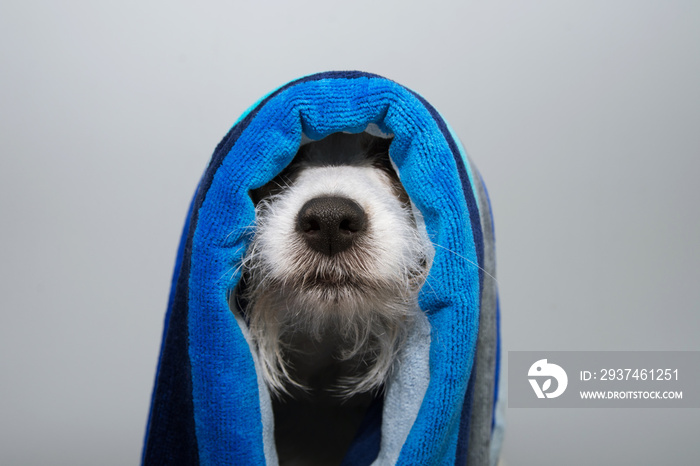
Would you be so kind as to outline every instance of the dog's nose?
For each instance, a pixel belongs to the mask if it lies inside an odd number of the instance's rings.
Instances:
[[[326,255],[331,256],[349,248],[366,227],[366,218],[365,213],[361,206],[354,201],[344,197],[331,196],[327,197],[318,197],[310,200],[303,205],[297,216],[297,229],[311,248]]]

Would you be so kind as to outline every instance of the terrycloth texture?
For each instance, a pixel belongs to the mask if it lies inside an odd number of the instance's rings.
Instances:
[[[272,179],[292,160],[304,136],[317,140],[335,132],[361,132],[373,123],[384,133],[395,135],[389,153],[411,200],[424,216],[427,231],[436,248],[430,275],[419,296],[419,305],[426,318],[416,326],[401,354],[400,368],[388,383],[383,402],[371,408],[343,464],[489,464],[498,453],[498,445],[492,444],[494,394],[497,390],[497,308],[490,210],[480,178],[444,120],[421,96],[387,79],[360,72],[331,72],[309,76],[290,83],[267,96],[240,118],[216,149],[194,197],[178,252],[142,461],[146,464],[276,465],[270,397],[259,375],[241,315],[229,309],[227,295],[241,277],[237,268],[249,242],[255,213],[248,192]]]

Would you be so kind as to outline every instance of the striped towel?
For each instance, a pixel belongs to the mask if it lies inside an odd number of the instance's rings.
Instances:
[[[254,224],[254,208],[248,192],[274,178],[294,157],[303,138],[320,139],[334,132],[362,132],[371,124],[394,137],[389,151],[405,188],[415,206],[422,212],[429,235],[435,246],[435,256],[426,284],[419,294],[419,304],[427,319],[409,335],[399,368],[387,383],[380,414],[369,413],[363,428],[348,451],[343,464],[414,465],[451,464],[488,465],[497,462],[502,428],[497,412],[499,359],[498,302],[495,278],[494,241],[489,202],[482,180],[447,123],[419,94],[379,76],[360,72],[327,72],[301,78],[275,90],[246,111],[218,145],[196,191],[185,225],[177,257],[143,453],[143,464],[277,465],[270,395],[257,371],[244,320],[228,308],[227,293],[237,285],[240,275],[231,276],[251,240],[248,226]]]

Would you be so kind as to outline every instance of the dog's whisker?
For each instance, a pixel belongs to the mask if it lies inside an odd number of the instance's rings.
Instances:
[[[228,282],[232,282],[236,275],[242,268],[242,264],[240,264],[236,267],[231,267],[226,270],[214,283],[219,284],[217,283],[221,283],[225,278]]]
[[[247,231],[254,230],[255,229],[255,225],[245,225],[247,226],[242,226],[238,227],[227,234],[222,243],[226,243],[232,235],[240,233],[241,231],[245,232]]]
[[[446,247],[440,245],[432,241],[433,247],[437,247],[449,252],[468,263],[482,271],[486,275],[492,279],[498,284],[496,277],[491,274],[486,270],[473,261],[465,257]]]

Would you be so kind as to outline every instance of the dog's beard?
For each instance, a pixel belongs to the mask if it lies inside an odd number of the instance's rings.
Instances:
[[[286,258],[290,273],[280,273],[279,265],[271,264],[259,237],[254,238],[243,265],[249,326],[265,381],[274,395],[289,393],[290,388],[309,389],[303,380],[297,380],[290,361],[299,350],[295,343],[299,338],[315,340],[331,339],[334,343],[333,357],[337,361],[348,363],[356,369],[338,378],[330,390],[342,398],[379,389],[390,375],[398,352],[418,312],[417,293],[425,278],[427,271],[424,242],[412,226],[403,240],[400,264],[391,275],[379,274],[372,269],[377,253],[371,246],[372,238],[369,234],[365,242],[331,257],[310,250],[300,241],[292,241]],[[261,209],[258,227],[265,227],[265,209]]]

